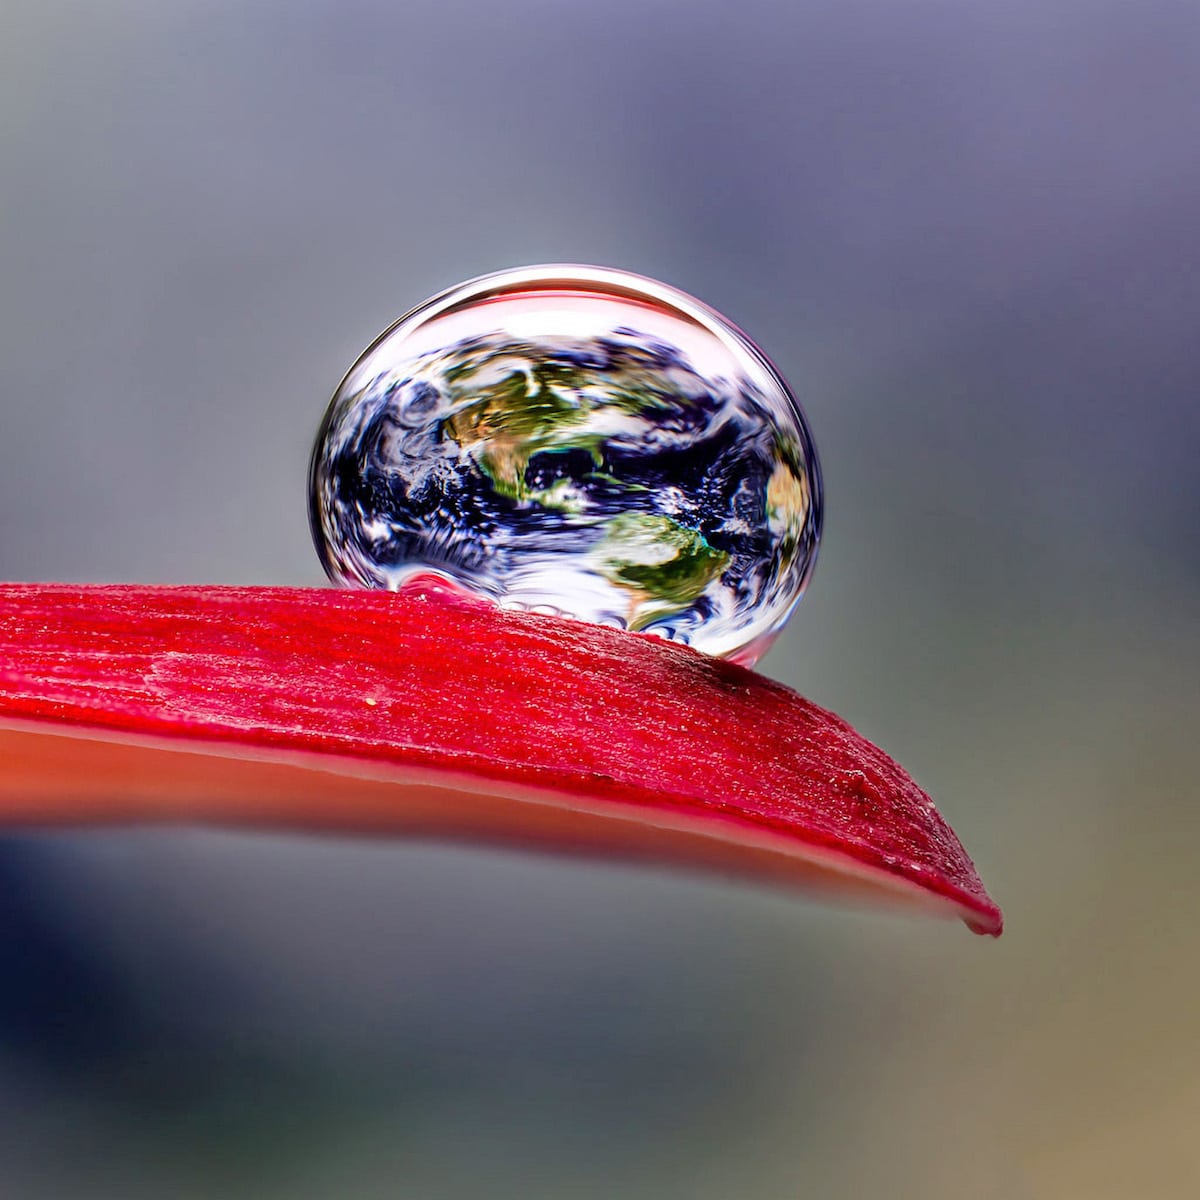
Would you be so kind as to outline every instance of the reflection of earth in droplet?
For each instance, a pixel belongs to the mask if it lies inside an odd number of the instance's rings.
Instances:
[[[802,413],[783,381],[742,333],[696,300],[647,279],[597,268],[547,267],[512,271],[464,284],[403,317],[362,356],[334,396],[313,451],[312,528],[326,569],[336,582],[394,589],[414,574],[432,571],[498,602],[659,633],[712,653],[752,662],[786,620],[810,577],[821,530],[821,491],[814,448]]]

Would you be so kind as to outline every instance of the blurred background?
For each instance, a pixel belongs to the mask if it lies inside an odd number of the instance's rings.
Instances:
[[[5,0],[0,55],[0,579],[320,584],[304,512],[306,456],[324,405],[345,369],[381,327],[432,292],[484,271],[532,261],[590,261],[652,274],[708,300],[757,337],[791,380],[811,418],[828,483],[827,533],[813,588],[762,669],[843,714],[912,770],[962,837],[1009,921],[999,943],[949,924],[849,911],[718,879],[462,848],[189,831],[19,835],[0,843],[0,1193],[15,1197],[771,1198],[881,1195],[944,1198],[1194,1196],[1200,1186],[1200,956],[1197,952],[1200,356],[1200,6],[1179,2],[879,0],[242,2]]]

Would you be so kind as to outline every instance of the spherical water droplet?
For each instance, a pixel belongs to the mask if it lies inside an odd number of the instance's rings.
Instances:
[[[442,293],[401,318],[362,355],[342,382],[326,413],[312,456],[310,506],[314,537],[326,571],[339,584],[392,589],[429,571],[497,602],[534,611],[547,607],[584,620],[659,633],[713,654],[753,663],[785,622],[809,581],[818,547],[822,516],[820,474],[807,420],[784,380],[747,336],[708,306],[661,283],[607,268],[550,266],[517,269],[483,277]]]

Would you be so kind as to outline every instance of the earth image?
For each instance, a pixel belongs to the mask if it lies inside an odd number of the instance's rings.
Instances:
[[[753,661],[788,617],[811,574],[821,531],[820,481],[812,441],[803,415],[784,382],[740,332],[684,294],[619,273],[591,269],[592,278],[564,279],[561,267],[549,282],[520,273],[511,288],[492,276],[435,299],[394,326],[357,363],[330,404],[313,453],[310,514],[319,552],[332,580],[348,585],[396,589],[414,574],[430,572],[500,603],[652,632],[743,661]]]

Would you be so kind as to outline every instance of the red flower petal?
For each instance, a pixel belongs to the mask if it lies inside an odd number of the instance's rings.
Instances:
[[[556,618],[501,610],[424,579],[399,594],[319,589],[0,585],[0,821],[30,823],[189,820],[391,831],[535,843],[704,864],[753,876],[918,902],[960,917],[975,931],[998,935],[1003,921],[957,838],[904,770],[839,718],[754,672],[654,638]]]

